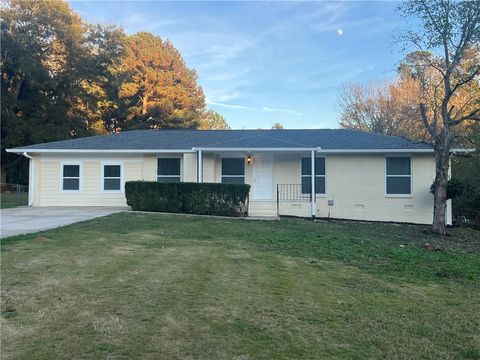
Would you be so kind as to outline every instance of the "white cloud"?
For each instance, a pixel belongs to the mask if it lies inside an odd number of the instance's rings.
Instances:
[[[244,105],[231,104],[220,102],[215,101],[211,101],[207,99],[206,102],[209,105],[211,105],[225,108],[236,109],[250,110],[255,111],[265,112],[269,112],[286,113],[295,115],[299,116],[303,114],[293,109],[283,108],[273,108],[268,106],[256,107]]]
[[[207,99],[206,101],[207,105],[212,105],[225,108],[236,109],[256,110],[257,110],[256,108],[249,106],[240,105],[230,104],[218,102],[210,101]]]
[[[265,106],[264,105],[261,109],[264,111],[269,112],[289,113],[291,114],[298,115],[298,116],[302,115],[301,113],[293,109],[285,108],[273,108]]]

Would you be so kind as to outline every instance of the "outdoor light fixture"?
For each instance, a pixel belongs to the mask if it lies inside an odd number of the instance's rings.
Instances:
[[[251,155],[249,153],[246,159],[248,165],[251,165],[252,161],[253,160]]]

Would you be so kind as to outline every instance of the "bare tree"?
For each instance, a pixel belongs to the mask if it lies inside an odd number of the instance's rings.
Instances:
[[[419,93],[419,82],[409,76],[390,83],[374,82],[366,85],[356,84],[350,84],[344,85],[339,96],[338,106],[341,116],[340,123],[341,127],[376,133],[406,137],[411,139],[426,140],[429,136],[422,124],[417,106]]]
[[[419,29],[404,32],[399,36],[408,45],[412,45],[417,49],[418,57],[410,66],[415,67],[420,83],[419,112],[424,126],[430,135],[434,146],[436,169],[434,199],[434,216],[432,229],[434,233],[445,234],[445,214],[446,194],[451,148],[456,136],[455,128],[468,121],[480,121],[480,98],[475,90],[459,105],[456,100],[459,93],[468,88],[471,83],[478,80],[480,73],[480,1],[410,0],[405,2],[398,8],[406,18],[417,18],[421,25]],[[424,69],[435,69],[438,76],[430,76]]]

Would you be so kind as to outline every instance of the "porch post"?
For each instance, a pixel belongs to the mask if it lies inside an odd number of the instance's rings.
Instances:
[[[203,161],[202,150],[198,150],[197,165],[197,181],[198,183],[202,183],[203,181]]]
[[[313,219],[315,218],[316,214],[316,203],[315,182],[315,152],[313,149],[311,152],[311,214]]]

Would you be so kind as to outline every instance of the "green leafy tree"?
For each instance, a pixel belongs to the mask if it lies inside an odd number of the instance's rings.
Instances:
[[[113,25],[86,24],[85,40],[86,50],[84,54],[80,84],[80,91],[71,104],[70,116],[77,121],[83,122],[87,130],[96,134],[101,134],[109,132],[115,132],[117,129],[116,125],[120,122],[121,114],[119,96],[119,89],[122,79],[122,75],[119,70],[120,60],[124,54],[126,36],[121,28]]]
[[[229,125],[223,116],[215,111],[210,109],[209,109],[204,112],[203,116],[200,121],[198,128],[204,130],[226,130],[230,129]]]
[[[2,181],[5,181],[6,169],[20,161],[18,156],[4,152],[5,148],[67,138],[73,134],[80,135],[84,133],[83,123],[72,121],[69,116],[70,102],[80,89],[76,85],[79,79],[84,50],[83,38],[84,24],[65,2],[51,1],[12,0],[1,7],[1,85],[2,105],[1,110],[2,120],[1,124],[2,152]]]
[[[152,34],[141,32],[128,37],[124,56],[120,66],[125,78],[120,88],[120,97],[125,104],[126,112],[122,129],[133,128],[176,128],[181,127],[196,128],[201,120],[205,110],[205,101],[202,88],[197,84],[197,76],[195,71],[186,67],[183,59],[177,49],[170,42]]]

